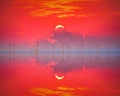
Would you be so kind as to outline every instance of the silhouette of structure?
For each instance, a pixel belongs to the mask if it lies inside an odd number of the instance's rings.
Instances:
[[[50,41],[46,39],[42,40],[39,39],[37,42],[38,42],[38,52],[55,53],[57,52],[58,53],[76,52],[86,52],[84,53],[89,52],[116,52],[120,51],[120,39],[118,38],[102,37],[97,37],[87,36],[84,38],[85,37],[81,34],[76,36],[71,33],[66,31],[64,28],[65,27],[59,27],[53,31],[53,36],[48,38],[50,39],[54,39],[55,41],[54,43],[48,42]]]

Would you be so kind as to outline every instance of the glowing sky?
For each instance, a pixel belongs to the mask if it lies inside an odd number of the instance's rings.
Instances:
[[[10,42],[14,42],[21,41],[18,43],[24,42],[23,46],[26,41],[30,41],[30,45],[34,41],[39,38],[45,38],[53,35],[52,31],[54,30],[57,25],[63,25],[65,30],[69,31],[73,34],[80,34],[92,36],[103,36],[107,38],[110,37],[120,37],[120,0],[1,0],[0,3],[0,42],[5,41]],[[51,96],[58,94],[62,94],[65,96],[72,96],[77,94],[77,92],[86,96],[93,93],[99,93],[99,96],[103,96],[103,91],[105,94],[104,96],[108,96],[120,93],[120,88],[117,88],[120,84],[118,84],[119,80],[119,67],[110,70],[104,69],[100,70],[96,69],[83,70],[79,72],[70,72],[60,83],[55,77],[53,73],[52,75],[51,69],[47,69],[41,66],[36,65],[32,63],[28,64],[28,62],[23,64],[20,62],[14,63],[16,62],[9,62],[8,66],[1,63],[0,71],[4,73],[2,74],[3,80],[1,80],[3,86],[4,87],[0,89],[6,94],[5,96],[12,94],[12,96],[16,94],[16,96],[23,96],[24,91],[28,96],[39,95],[45,96],[49,94],[53,94]],[[96,86],[102,88],[100,89],[96,89]],[[82,87],[82,85],[85,86],[86,87]],[[25,92],[26,89],[28,93]],[[0,44],[0,48],[2,45]],[[91,87],[91,89],[88,88]],[[23,88],[24,85],[24,89]]]
[[[5,0],[1,1],[1,24],[1,39],[16,40],[33,40],[37,38],[38,38],[46,37],[52,35],[52,31],[56,25],[60,24],[64,26],[66,30],[67,30],[75,34],[77,34],[81,33],[85,35],[98,36],[120,36],[119,34],[120,28],[119,18],[120,14],[120,6],[119,8],[120,1],[118,0]]]

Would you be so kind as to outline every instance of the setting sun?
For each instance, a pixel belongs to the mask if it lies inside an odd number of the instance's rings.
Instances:
[[[61,25],[57,25],[55,28],[55,30],[59,28],[65,29],[63,28],[65,27]]]

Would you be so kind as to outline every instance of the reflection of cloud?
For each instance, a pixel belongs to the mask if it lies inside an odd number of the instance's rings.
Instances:
[[[53,14],[56,15],[56,16],[62,18],[60,17],[64,17],[79,16],[77,17],[85,16],[85,15],[81,13],[77,13],[76,15],[75,11],[80,10],[82,10],[82,7],[76,3],[83,2],[93,2],[98,0],[49,0],[51,1],[47,0],[49,1],[43,0],[45,1],[37,0],[15,0],[14,3],[17,4],[24,4],[23,8],[27,9],[31,9],[30,14],[34,16],[39,17],[53,15]]]
[[[99,88],[95,88],[81,87],[68,87],[62,86],[64,87],[58,87],[53,89],[45,88],[34,88],[31,90],[30,91],[31,93],[36,95],[39,96],[84,96],[85,95],[86,96],[86,95],[84,94],[88,94],[88,95],[87,96],[90,96],[89,95],[90,94],[89,93],[93,92],[98,94],[102,94],[100,93],[104,94],[100,96],[103,96],[105,94],[108,96],[111,94],[118,94],[120,93],[120,90],[118,89],[108,89],[102,88],[104,89]],[[113,96],[115,95],[111,95]]]
[[[61,86],[63,87],[58,87],[54,89],[42,88],[34,88],[31,90],[30,91],[31,93],[41,96],[46,96],[50,95],[61,96],[70,96],[77,95],[75,94],[79,92],[77,91],[87,91],[90,89],[81,87],[74,88],[72,87],[67,87]],[[78,95],[80,96],[80,94]]]
[[[56,96],[73,96],[73,92],[69,92],[57,90],[56,89],[54,90],[55,89],[42,88],[35,88],[31,90],[31,93],[41,96],[55,95]]]

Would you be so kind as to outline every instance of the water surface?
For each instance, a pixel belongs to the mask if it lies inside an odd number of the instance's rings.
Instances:
[[[33,53],[21,53],[9,54],[5,53],[7,54],[1,54],[0,57],[0,81],[1,85],[0,88],[1,92],[1,96],[119,96],[120,94],[120,62],[119,57],[120,59],[120,54],[118,53],[63,53],[65,54],[59,53],[47,53],[34,55]]]

